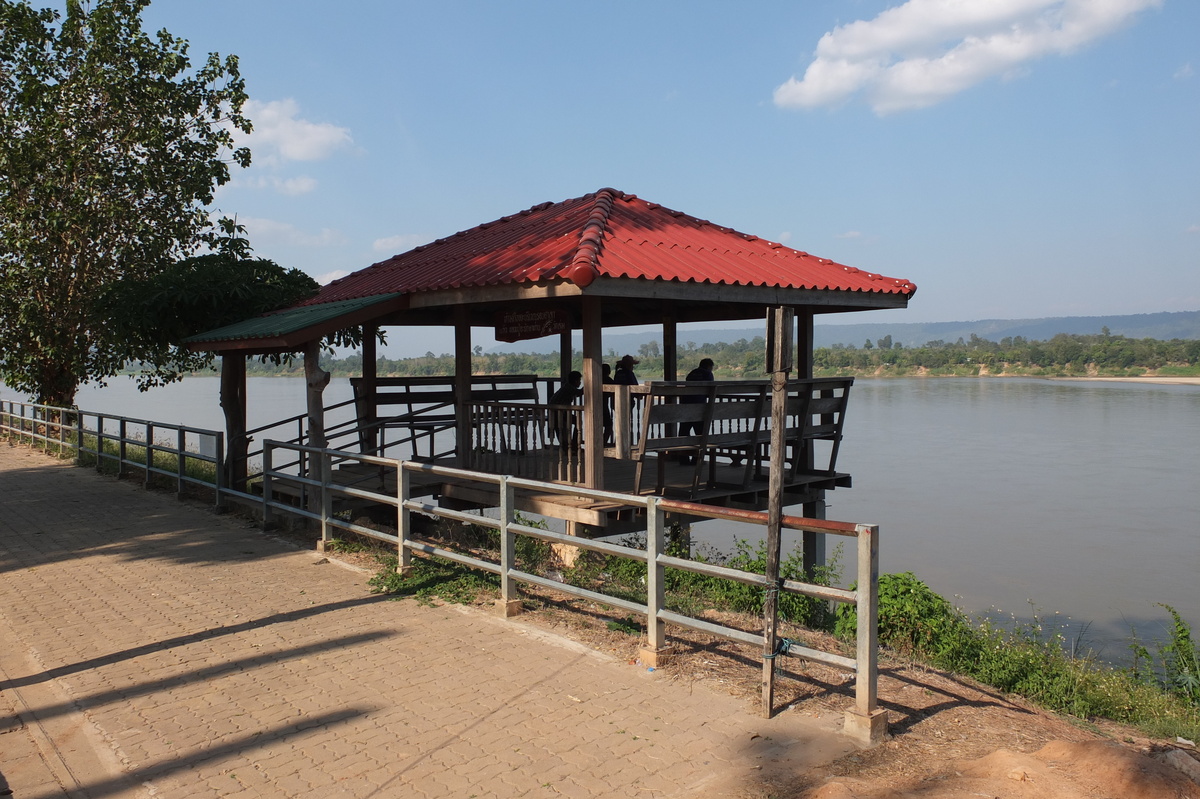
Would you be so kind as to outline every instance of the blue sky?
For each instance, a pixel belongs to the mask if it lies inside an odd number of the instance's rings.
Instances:
[[[190,40],[195,61],[211,51],[238,55],[252,101],[254,165],[218,194],[218,209],[246,223],[256,253],[323,279],[356,270],[407,249],[545,201],[562,200],[610,186],[681,211],[874,272],[911,279],[920,287],[908,310],[844,316],[835,321],[940,321],[1197,310],[1200,303],[1200,4],[1187,0],[947,0],[718,3],[712,2],[407,2],[282,0],[156,0],[145,13],[145,24]],[[391,354],[444,350],[445,336],[392,334]]]

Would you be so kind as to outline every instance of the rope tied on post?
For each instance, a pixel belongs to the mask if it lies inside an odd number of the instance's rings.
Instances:
[[[782,655],[788,655],[793,644],[798,642],[785,637],[780,637],[777,642],[775,650],[769,654],[764,654],[763,658],[767,660],[773,660]]]

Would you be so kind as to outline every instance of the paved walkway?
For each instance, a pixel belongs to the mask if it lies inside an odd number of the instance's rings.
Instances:
[[[59,797],[610,797],[754,796],[758,785],[853,749],[836,731],[842,720],[786,712],[767,722],[740,700],[669,681],[518,622],[455,606],[431,608],[370,595],[363,575],[261,534],[241,520],[211,513],[0,441],[0,788],[20,799]]]

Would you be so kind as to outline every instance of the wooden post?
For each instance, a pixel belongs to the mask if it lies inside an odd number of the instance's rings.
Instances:
[[[770,718],[773,714],[773,700],[776,648],[777,650],[778,597],[783,499],[783,476],[785,469],[785,436],[788,374],[791,367],[790,348],[793,313],[790,308],[779,307],[768,310],[767,361],[771,370],[772,389],[770,459],[768,487],[767,536],[765,575],[769,583],[764,600],[764,651],[762,693],[763,717]]]
[[[797,312],[796,337],[796,376],[801,379],[810,379],[813,375],[814,314],[809,307]],[[817,567],[827,563],[826,535],[804,530],[801,535],[802,553],[802,564],[806,577],[812,578]],[[820,497],[813,501],[804,504],[802,512],[805,517],[817,519],[825,519],[826,508],[823,490]],[[803,458],[800,469],[811,470],[814,466],[814,455],[812,442],[801,442],[802,451],[794,455]]]
[[[599,298],[585,295],[582,299],[584,406],[584,486],[600,490],[604,487],[603,464],[604,453],[603,410],[604,395],[602,389],[601,303]]]
[[[382,443],[379,430],[373,426],[378,419],[377,390],[377,342],[378,326],[364,323],[362,337],[362,379],[360,383],[361,397],[356,409],[360,431],[360,452],[376,455],[378,446]]]
[[[565,386],[568,375],[572,371],[573,355],[572,332],[569,328],[560,334],[559,356],[560,355],[559,375],[562,382],[559,383],[559,387]]]
[[[218,467],[224,470],[227,484],[235,491],[246,492],[248,440],[246,435],[247,427],[246,357],[243,353],[225,352],[221,354],[220,403],[225,418],[227,451],[225,462]]]
[[[662,325],[663,341],[663,360],[664,372],[663,379],[667,381],[673,381],[678,379],[678,356],[677,333],[677,319],[673,316],[664,316]]]
[[[304,362],[306,383],[307,419],[308,435],[307,442],[310,447],[322,449],[327,446],[324,418],[323,391],[330,381],[330,373],[321,369],[319,364],[320,346],[319,339],[306,344],[304,352]],[[310,457],[308,462],[309,466],[309,477],[323,483],[330,477],[323,473],[325,460],[320,457]],[[309,491],[307,508],[314,513],[322,512],[322,493]]]
[[[455,308],[455,363],[454,386],[456,427],[455,431],[458,466],[467,469],[471,468],[471,451],[472,431],[470,425],[471,379],[472,371],[471,330],[465,308],[460,305]]]

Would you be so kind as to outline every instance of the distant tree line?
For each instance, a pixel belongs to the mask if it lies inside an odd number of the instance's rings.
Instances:
[[[846,375],[961,375],[998,374],[1044,376],[1135,376],[1149,373],[1180,376],[1200,376],[1200,340],[1132,339],[1110,333],[1107,328],[1097,335],[1060,334],[1043,341],[1008,336],[995,343],[975,335],[952,342],[935,340],[918,347],[907,347],[887,336],[861,345],[841,344],[814,350],[814,374],[821,376]],[[765,345],[762,336],[728,343],[702,344],[686,342],[677,349],[680,378],[705,357],[714,359],[717,379],[750,379],[764,377]],[[477,346],[473,355],[473,371],[478,374],[534,374],[556,378],[560,367],[558,354],[512,353],[485,353]],[[398,359],[379,358],[376,369],[381,376],[425,376],[454,374],[453,355],[428,353],[421,357]],[[662,378],[664,361],[657,341],[639,347],[637,374],[642,380]],[[362,355],[355,354],[323,362],[323,366],[337,376],[362,375]],[[259,376],[303,373],[299,364],[288,367],[254,361],[249,364],[248,373]],[[613,364],[622,354],[611,350],[605,359]],[[577,352],[572,368],[582,366]]]

